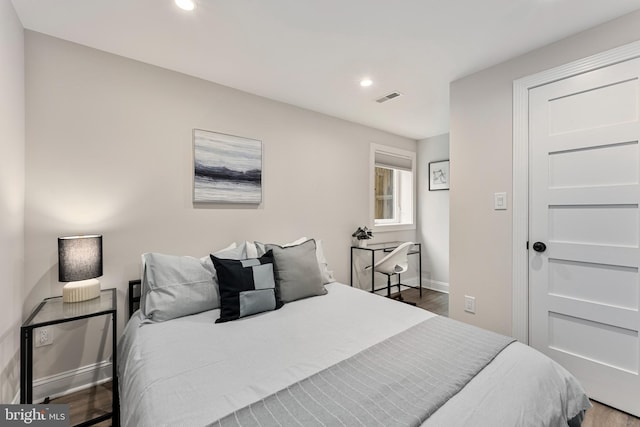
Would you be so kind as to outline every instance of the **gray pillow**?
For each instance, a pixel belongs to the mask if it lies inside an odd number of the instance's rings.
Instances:
[[[220,306],[216,271],[209,255],[200,259],[184,256],[177,256],[154,253],[144,253],[142,257],[142,279],[140,307],[141,312],[150,322],[163,321],[208,310],[215,309]],[[238,246],[234,243],[214,254],[220,258],[229,259],[241,259],[246,258],[246,244]]]
[[[316,246],[315,241],[311,239],[299,245],[283,247],[278,245],[270,244],[265,245],[267,251],[272,250],[274,259],[274,273],[281,300],[285,303],[312,296],[323,295],[327,293],[324,287],[316,256]]]
[[[143,294],[141,300],[141,312],[148,319],[155,322],[160,322],[183,316],[214,309],[219,307],[219,299],[218,290],[214,283],[213,274],[205,259],[201,260],[193,257],[168,255],[156,253],[147,253],[142,255],[144,268],[142,282]]]
[[[333,276],[333,271],[329,270],[327,261],[325,257],[321,240],[315,240],[316,246],[316,256],[322,279],[324,285],[325,284],[335,282],[335,278]],[[247,249],[247,258],[251,258],[253,256],[249,256],[251,246],[255,247],[255,253],[253,257],[258,257],[264,255],[266,252],[265,244],[257,241],[253,242],[253,244],[249,242],[245,242]],[[293,242],[282,245],[282,247],[296,246],[310,240],[304,237]]]

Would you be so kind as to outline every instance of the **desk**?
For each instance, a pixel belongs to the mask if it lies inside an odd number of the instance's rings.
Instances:
[[[351,255],[350,259],[351,265],[351,270],[350,285],[353,286],[354,272],[354,251],[368,251],[371,255],[371,265],[375,264],[375,255],[377,251],[385,255],[393,250],[404,242],[398,241],[394,241],[392,242],[384,242],[371,244],[366,247],[351,246]],[[410,255],[418,255],[418,286],[414,286],[400,283],[402,284],[400,285],[411,288],[418,289],[422,298],[422,286],[421,243],[414,243],[414,245],[408,253]],[[372,269],[371,284],[371,293],[386,289],[387,286],[375,289],[375,273]]]
[[[112,362],[112,411],[90,420],[85,421],[78,425],[84,426],[91,425],[111,418],[113,426],[119,426],[119,406],[117,368],[116,364],[117,360],[117,298],[116,289],[101,290],[100,297],[85,301],[72,303],[63,303],[61,296],[44,299],[34,310],[21,327],[20,370],[20,404],[32,403],[33,395],[33,347],[34,343],[33,334],[36,328],[104,315],[110,315],[112,322],[112,347],[113,351]]]

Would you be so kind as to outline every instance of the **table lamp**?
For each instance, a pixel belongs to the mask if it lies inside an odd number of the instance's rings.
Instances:
[[[103,274],[102,244],[102,235],[87,235],[81,236],[58,237],[59,277],[59,282],[67,282],[63,288],[63,303],[69,303],[80,302],[99,297],[100,293],[100,282],[96,278]]]

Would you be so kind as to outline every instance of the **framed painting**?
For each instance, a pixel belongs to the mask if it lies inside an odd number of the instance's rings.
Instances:
[[[429,162],[429,191],[445,190],[449,190],[449,160],[445,160],[441,161]]]
[[[194,169],[193,202],[198,203],[260,204],[262,200],[262,142],[258,140],[203,130],[193,129]]]

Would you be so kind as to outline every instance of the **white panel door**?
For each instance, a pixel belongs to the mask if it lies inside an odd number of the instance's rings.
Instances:
[[[640,59],[635,59],[531,89],[529,96],[530,189],[529,244],[530,344],[560,363],[578,378],[591,398],[640,417],[640,278],[640,150],[639,95]]]

